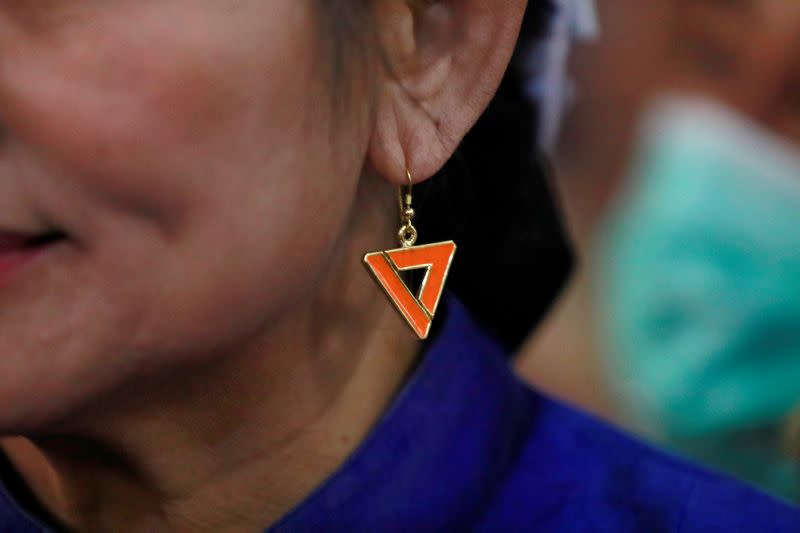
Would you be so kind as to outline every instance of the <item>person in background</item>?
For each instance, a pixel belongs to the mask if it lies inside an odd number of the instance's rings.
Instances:
[[[749,481],[784,498],[800,501],[800,443],[797,430],[800,398],[800,194],[800,3],[779,1],[735,2],[671,0],[643,3],[623,0],[601,4],[602,42],[582,50],[576,61],[581,93],[557,157],[566,212],[583,266],[547,327],[530,341],[518,366],[523,375],[550,392],[643,433],[666,446]]]
[[[552,5],[545,38],[530,40],[524,63],[526,68],[527,80],[525,91],[528,97],[536,103],[539,114],[537,126],[536,145],[543,153],[550,155],[557,146],[563,119],[575,99],[575,89],[568,67],[568,59],[575,42],[591,41],[597,38],[599,31],[596,11],[595,0],[556,0]]]

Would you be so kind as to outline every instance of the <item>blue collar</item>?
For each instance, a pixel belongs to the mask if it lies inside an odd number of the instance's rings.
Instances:
[[[389,410],[360,447],[342,467],[297,508],[272,528],[276,532],[317,531],[335,526],[337,531],[372,531],[401,530],[425,523],[426,530],[456,530],[466,528],[484,512],[483,506],[507,472],[524,443],[531,416],[529,397],[510,371],[504,354],[493,341],[481,333],[459,301],[451,297],[446,300],[445,320],[439,333],[429,346],[416,372]]]

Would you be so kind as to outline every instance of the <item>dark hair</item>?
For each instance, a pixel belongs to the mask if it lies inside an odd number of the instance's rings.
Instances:
[[[560,210],[553,192],[548,160],[535,149],[537,110],[525,94],[525,60],[534,42],[544,34],[549,16],[549,3],[533,2],[528,5],[517,50],[497,94],[482,117],[465,138],[455,155],[439,174],[426,184],[417,227],[426,242],[453,238],[459,244],[458,257],[451,272],[450,287],[483,325],[510,349],[517,349],[549,310],[571,274],[574,257],[562,223]]]
[[[511,349],[517,348],[546,313],[568,279],[573,259],[548,177],[547,161],[535,152],[537,111],[524,94],[524,55],[535,40],[543,35],[551,9],[548,2],[532,2],[527,9],[517,52],[496,96],[482,117],[465,138],[455,155],[435,177],[415,189],[418,209],[417,227],[424,242],[452,239],[459,245],[458,256],[452,268],[449,287],[467,306],[480,323]],[[333,39],[334,75],[347,68],[342,62],[348,54],[364,48],[362,39],[370,25],[369,0],[319,0],[324,26]]]

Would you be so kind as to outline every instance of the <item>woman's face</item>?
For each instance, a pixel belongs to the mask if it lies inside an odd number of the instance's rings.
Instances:
[[[212,356],[265,326],[310,289],[329,257],[349,213],[368,144],[367,112],[347,113],[346,120],[333,120],[324,38],[318,31],[312,0],[8,0],[0,3],[0,228],[0,251],[18,246],[18,236],[37,237],[59,231],[65,238],[39,248],[36,257],[9,275],[0,272],[0,433],[34,427],[137,375],[182,362],[182,358]]]

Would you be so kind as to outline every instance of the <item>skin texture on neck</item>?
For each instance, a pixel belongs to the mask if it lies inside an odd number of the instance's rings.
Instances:
[[[317,292],[284,313],[279,323],[266,325],[263,334],[241,347],[231,347],[231,354],[187,371],[179,378],[166,372],[146,377],[75,418],[85,421],[81,427],[65,427],[63,437],[6,441],[3,448],[44,505],[67,526],[78,531],[253,531],[262,529],[282,517],[339,466],[365,436],[406,379],[420,347],[361,266],[362,254],[376,245],[372,236],[379,226],[388,237],[385,247],[392,247],[394,199],[392,188],[369,177],[359,194],[350,227]]]

